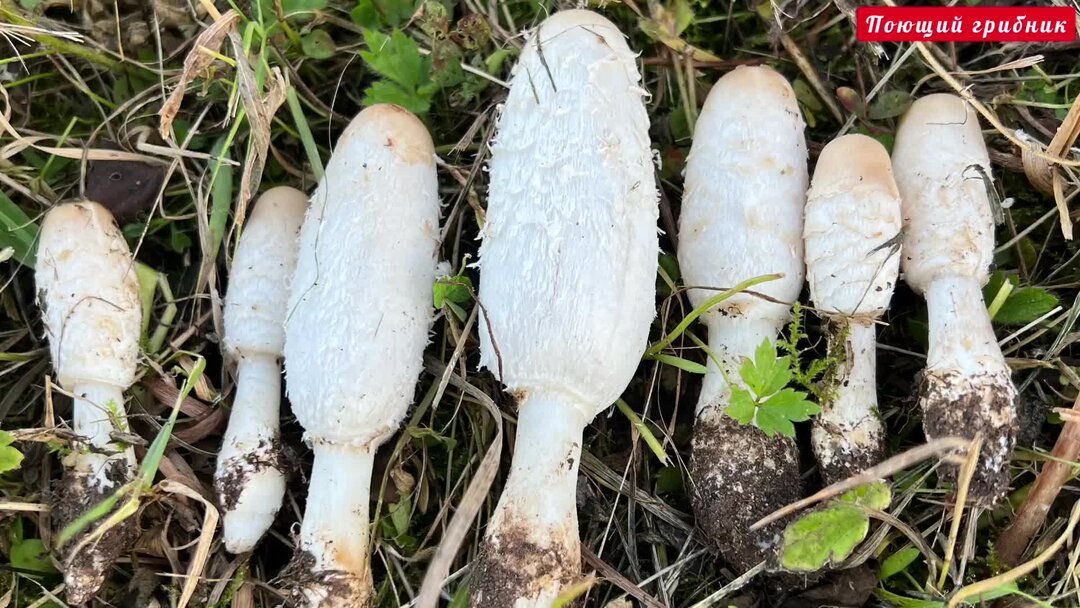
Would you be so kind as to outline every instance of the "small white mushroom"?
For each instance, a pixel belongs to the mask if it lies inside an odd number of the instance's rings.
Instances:
[[[135,381],[142,316],[136,275],[130,250],[112,215],[98,203],[87,201],[58,205],[47,213],[40,231],[35,279],[52,358],[59,384],[74,395],[73,430],[87,441],[64,459],[65,476],[55,495],[54,517],[64,526],[92,508],[133,478],[135,461],[133,448],[111,438],[114,432],[128,433],[123,392]],[[65,556],[65,582],[68,602],[77,605],[88,601],[101,585],[108,570],[117,557],[129,549],[135,533],[134,523],[130,518],[81,551]]]
[[[351,122],[338,142],[319,187],[313,195],[300,235],[298,262],[286,316],[285,359],[287,390],[293,409],[314,451],[314,463],[297,552],[292,567],[297,582],[295,605],[328,608],[367,606],[374,598],[369,549],[369,509],[371,477],[375,450],[397,430],[412,401],[433,314],[432,297],[439,233],[439,206],[434,150],[431,137],[419,119],[398,106],[383,104],[366,108]]]
[[[993,213],[980,171],[990,176],[990,163],[976,113],[957,96],[937,93],[917,100],[903,117],[897,133],[892,158],[895,177],[903,202],[904,231],[902,265],[905,281],[927,300],[929,323],[929,347],[927,365],[919,387],[919,399],[924,415],[924,428],[929,438],[948,436],[974,437],[978,432],[984,440],[969,495],[976,505],[992,505],[1008,490],[1008,470],[1017,430],[1015,387],[991,325],[980,288],[987,282],[994,251]]]
[[[480,297],[488,320],[481,324],[481,364],[499,377],[518,402],[515,450],[509,475],[489,526],[471,580],[471,605],[477,608],[548,607],[563,587],[580,576],[580,543],[575,502],[583,429],[618,398],[631,379],[645,348],[654,311],[658,205],[646,111],[634,56],[616,25],[594,12],[567,9],[548,18],[530,36],[515,70],[492,150],[489,199],[480,255]]]
[[[224,304],[224,351],[237,365],[237,386],[229,422],[218,457],[214,485],[223,511],[224,542],[228,551],[235,553],[250,552],[272,523],[281,503],[285,488],[285,476],[282,468],[279,432],[279,415],[281,392],[281,364],[289,290],[296,265],[298,235],[307,206],[307,196],[302,192],[285,186],[266,191],[259,199],[244,228],[230,272],[229,287]]]
[[[898,275],[901,221],[901,204],[887,151],[875,139],[862,135],[846,135],[831,142],[821,151],[814,174],[806,207],[804,233],[807,274],[812,302],[830,323],[829,353],[843,356],[833,393],[812,425],[812,444],[826,484],[839,481],[878,463],[884,457],[884,433],[877,407],[875,322],[888,307]]]
[[[709,346],[719,358],[728,377],[740,383],[738,368],[764,340],[773,341],[790,316],[790,305],[800,294],[804,276],[802,231],[808,176],[804,124],[792,87],[781,75],[766,67],[740,67],[721,78],[713,87],[699,116],[687,162],[680,224],[678,257],[691,302],[698,307],[715,294],[715,288],[728,288],[757,276],[781,272],[783,278],[758,285],[755,290],[772,297],[776,302],[741,293],[701,316],[708,328]],[[736,567],[745,571],[765,559],[781,524],[776,524],[755,534],[747,530],[757,519],[797,499],[800,494],[798,451],[793,440],[778,434],[771,438],[753,425],[741,425],[725,413],[732,391],[711,357],[697,406],[691,457],[692,500],[698,524],[708,542]]]

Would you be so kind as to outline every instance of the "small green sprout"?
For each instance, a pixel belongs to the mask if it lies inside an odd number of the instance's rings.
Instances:
[[[819,406],[806,399],[807,393],[786,388],[793,376],[790,356],[778,356],[774,345],[767,339],[757,348],[753,360],[746,359],[740,368],[739,373],[747,388],[733,385],[730,405],[726,410],[727,414],[742,424],[754,424],[771,438],[778,433],[793,438],[795,434],[794,422],[805,421],[821,411]]]

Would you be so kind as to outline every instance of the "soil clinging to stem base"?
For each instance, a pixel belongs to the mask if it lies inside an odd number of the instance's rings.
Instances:
[[[92,533],[107,519],[107,515],[89,526],[60,549],[60,555],[63,563],[67,602],[72,605],[81,605],[89,602],[103,584],[112,564],[122,555],[130,550],[138,536],[138,528],[133,517],[129,517],[107,531],[96,540],[85,545],[78,552],[74,551],[86,536]],[[66,526],[96,507],[130,479],[129,469],[123,460],[111,460],[104,476],[112,483],[111,487],[103,488],[94,483],[94,476],[66,469],[62,479],[53,487],[50,499],[53,524],[56,530],[63,530]]]
[[[282,586],[290,590],[285,605],[290,608],[371,608],[375,603],[372,593],[371,575],[368,571],[368,581],[363,581],[343,571],[329,570],[316,570],[316,558],[304,548],[297,548],[291,560],[282,571],[278,579]]]
[[[235,509],[239,502],[244,490],[248,487],[250,479],[258,473],[271,468],[284,472],[286,465],[282,443],[280,437],[276,436],[271,440],[262,440],[256,448],[250,452],[239,457],[233,458],[226,462],[222,468],[226,472],[214,480],[215,492],[219,505],[223,511],[231,511]]]
[[[773,562],[786,520],[777,521],[751,534],[747,529],[759,519],[801,497],[801,486],[797,447],[793,440],[778,434],[771,439],[754,426],[741,424],[719,411],[711,409],[702,412],[695,423],[690,468],[693,485],[691,496],[697,524],[703,533],[707,544],[742,574],[763,560]]]
[[[486,608],[513,608],[518,598],[536,598],[546,591],[553,589],[560,589],[572,583],[580,573],[580,548],[571,553],[557,544],[553,546],[542,546],[530,540],[529,530],[524,525],[502,526],[502,531],[497,538],[487,538],[484,548],[473,567],[470,586],[470,606]]]
[[[923,374],[918,384],[918,400],[924,414],[923,426],[928,439],[948,436],[974,438],[976,433],[981,433],[983,440],[978,463],[969,489],[968,500],[975,506],[990,507],[1004,496],[1009,486],[1009,466],[1018,430],[1015,401],[1016,391],[1007,372],[981,374],[973,376],[954,372],[928,372]],[[958,467],[943,467],[942,481],[955,484]]]
[[[858,433],[865,437],[866,431],[860,428],[853,429],[838,425],[825,423],[818,420],[814,431],[834,436],[833,444],[837,446],[840,452],[827,461],[819,456],[818,462],[822,478],[826,485],[840,481],[861,473],[885,459],[886,453],[883,438],[873,442],[859,441],[845,441],[853,434]]]

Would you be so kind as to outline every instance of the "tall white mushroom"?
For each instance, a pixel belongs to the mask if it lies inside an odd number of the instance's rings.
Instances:
[[[892,158],[895,177],[903,202],[904,231],[902,265],[905,281],[927,300],[929,323],[929,347],[927,365],[919,387],[919,399],[924,415],[924,428],[928,437],[983,435],[983,444],[969,495],[979,505],[993,504],[1008,490],[1008,467],[1017,433],[1016,391],[990,321],[980,288],[988,281],[994,247],[993,214],[980,171],[989,176],[990,164],[976,113],[957,96],[937,93],[917,100],[903,117],[897,133]]]
[[[858,473],[880,461],[884,455],[884,433],[877,406],[875,322],[888,307],[898,275],[901,221],[901,204],[887,151],[875,139],[862,135],[847,135],[831,141],[819,155],[806,205],[804,233],[807,274],[812,302],[830,323],[829,353],[844,355],[834,391],[812,426],[812,443],[825,483],[832,483]]]
[[[100,503],[133,477],[135,461],[133,448],[111,438],[114,432],[129,433],[123,392],[135,381],[142,316],[134,264],[129,248],[111,213],[98,203],[85,201],[59,205],[47,212],[40,231],[35,279],[47,337],[59,385],[74,395],[73,430],[87,441],[64,459],[65,477],[54,494],[53,517],[64,526]],[[117,557],[130,548],[137,530],[130,518],[78,552],[65,555],[65,580],[68,603],[79,605],[89,600],[102,584],[108,570]]]
[[[314,452],[314,463],[298,548],[291,568],[296,584],[296,605],[329,608],[366,606],[374,600],[369,548],[370,482],[375,451],[398,428],[412,401],[433,314],[432,295],[439,238],[439,206],[434,150],[431,137],[419,119],[397,105],[381,104],[364,109],[349,125],[338,142],[311,202],[300,236],[298,261],[286,318],[285,359],[288,396]]]
[[[298,235],[307,206],[307,197],[303,192],[289,187],[278,187],[267,191],[259,199],[244,228],[230,272],[229,287],[224,304],[224,351],[237,365],[237,386],[229,422],[218,457],[214,486],[223,511],[224,543],[232,553],[250,552],[272,523],[281,503],[285,488],[285,478],[281,463],[279,416],[281,392],[281,365],[289,291],[296,264]]]
[[[745,280],[772,273],[782,273],[784,278],[759,285],[756,290],[776,300],[770,301],[741,293],[701,317],[708,327],[709,345],[721,361],[728,378],[740,383],[739,366],[765,340],[773,341],[790,316],[790,305],[799,295],[803,282],[803,215],[808,179],[804,123],[792,88],[782,76],[767,67],[739,67],[721,78],[713,87],[699,116],[687,162],[680,224],[678,257],[691,302],[699,307],[716,292],[707,288],[730,288]],[[745,570],[769,556],[769,548],[782,527],[779,523],[752,534],[746,529],[758,519],[800,497],[798,451],[794,441],[780,434],[770,437],[753,425],[742,425],[725,413],[732,391],[711,357],[698,400],[690,466],[693,504],[698,525],[709,543],[736,567]]]
[[[584,426],[616,400],[631,379],[645,348],[654,311],[658,206],[646,112],[634,56],[617,27],[597,13],[567,9],[548,18],[530,36],[515,70],[492,150],[490,190],[482,245],[480,298],[488,318],[481,328],[481,363],[501,379],[518,403],[517,435],[510,473],[491,521],[470,582],[472,607],[549,606],[562,587],[580,575],[580,543],[577,524],[576,487]]]

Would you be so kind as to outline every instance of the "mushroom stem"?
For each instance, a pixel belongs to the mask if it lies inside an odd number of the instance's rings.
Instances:
[[[841,363],[843,371],[838,381],[835,397],[822,405],[822,412],[814,419],[811,438],[814,451],[820,465],[823,479],[827,485],[858,473],[881,460],[884,454],[883,427],[877,412],[876,369],[876,330],[873,323],[860,319],[838,319],[834,323],[841,324],[837,331],[846,333],[841,356],[845,359]],[[837,347],[830,341],[829,354],[834,355]]]
[[[372,599],[373,581],[370,567],[369,544],[370,525],[369,514],[370,487],[374,458],[374,448],[317,442],[313,447],[314,459],[306,510],[301,528],[299,552],[305,553],[314,561],[310,568],[315,578],[299,590],[309,605],[324,608],[366,606]],[[335,589],[343,585],[349,588],[348,594]]]
[[[929,437],[971,437],[977,432],[983,435],[984,441],[972,485],[972,495],[977,505],[995,501],[1009,484],[1008,466],[1014,442],[1016,421],[1015,405],[1016,390],[992,328],[978,281],[968,276],[939,277],[925,291],[929,320],[929,346],[927,363],[919,393],[919,401],[924,413],[924,428]]]
[[[971,374],[993,373],[1008,370],[988,316],[979,282],[971,276],[953,276],[938,278],[930,284],[925,294],[928,308],[930,341],[927,359],[927,371],[951,370]]]
[[[552,393],[533,393],[519,404],[515,449],[508,479],[487,531],[485,550],[476,566],[472,586],[475,600],[489,606],[501,606],[519,597],[516,608],[549,606],[558,593],[580,573],[580,543],[577,524],[576,491],[583,431],[591,417],[585,414],[596,408],[579,406],[568,395]]]
[[[226,548],[233,553],[250,551],[273,522],[285,491],[285,478],[278,463],[279,453],[277,445],[281,392],[281,367],[276,356],[269,355],[254,355],[241,358],[237,365],[237,389],[228,426],[219,455],[216,479],[220,498],[233,502],[233,508],[224,510],[224,532]],[[240,486],[229,486],[242,482]]]
[[[121,387],[94,381],[78,381],[73,388],[74,399],[73,410],[75,432],[84,437],[96,448],[116,448],[110,434],[115,430],[127,432],[124,399]],[[124,450],[131,456],[130,461],[134,463],[133,450]],[[118,421],[121,428],[117,428]]]
[[[111,490],[130,478],[135,459],[133,448],[129,446],[123,449],[112,440],[111,433],[115,430],[127,433],[123,393],[121,388],[100,382],[84,381],[74,384],[73,427],[76,434],[86,438],[94,450],[78,450],[71,459],[72,469],[79,474],[88,476],[87,483],[100,491]],[[109,464],[117,462],[126,469],[127,474],[123,480],[109,478],[113,468]]]

